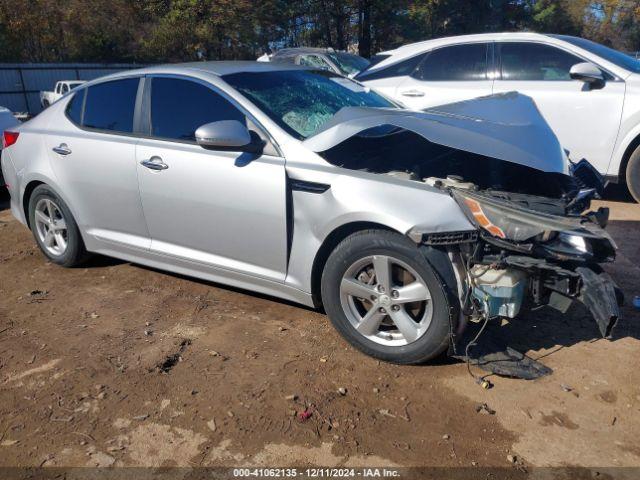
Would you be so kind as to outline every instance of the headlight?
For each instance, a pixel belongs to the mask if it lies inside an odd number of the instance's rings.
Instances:
[[[517,242],[523,242],[538,236],[543,240],[549,239],[553,232],[576,228],[576,223],[564,218],[523,209],[509,204],[503,201],[488,198],[466,190],[451,190],[454,197],[470,221],[493,236],[501,239],[505,239]]]
[[[584,237],[576,235],[568,234],[563,232],[559,234],[558,241],[560,243],[565,243],[573,249],[586,254],[591,252],[591,248],[589,244]]]
[[[561,216],[525,209],[502,200],[495,199],[469,190],[451,189],[453,196],[471,222],[478,228],[487,232],[494,237],[518,243],[523,242],[534,242],[551,256],[560,260],[579,259],[594,259],[598,261],[609,261],[615,258],[616,245],[607,232],[594,223],[581,217]]]
[[[594,260],[599,263],[613,261],[616,255],[616,246],[612,239],[606,234],[598,238],[591,238],[567,232],[560,232],[558,236],[552,241],[542,246],[545,252],[553,258],[560,260]]]

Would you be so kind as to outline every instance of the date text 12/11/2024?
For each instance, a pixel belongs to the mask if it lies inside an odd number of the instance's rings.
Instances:
[[[233,469],[233,477],[240,478],[293,478],[297,477],[304,478],[391,478],[400,476],[400,472],[396,469],[378,468],[308,468],[301,469],[297,468],[240,468],[238,469]]]

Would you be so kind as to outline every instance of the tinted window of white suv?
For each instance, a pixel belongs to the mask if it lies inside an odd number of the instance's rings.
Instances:
[[[359,80],[366,81],[389,78],[411,75],[418,65],[426,55],[423,53],[390,65],[379,69],[369,70],[365,70],[354,77]],[[388,57],[388,55],[378,61],[380,62]]]
[[[237,120],[246,125],[246,118],[238,109],[227,100],[206,86],[193,81],[171,78],[153,78],[151,89],[151,134],[156,137],[186,141],[195,141],[195,132],[200,126],[212,122],[224,120]]]
[[[487,58],[488,46],[484,43],[456,45],[436,49],[431,52],[418,67],[412,76],[417,79],[427,81],[468,81],[483,80],[487,79]]]
[[[503,80],[525,81],[567,81],[571,80],[569,72],[573,65],[583,62],[581,58],[555,47],[542,44],[519,42],[500,43],[501,61],[501,72]]]
[[[87,88],[83,121],[83,126],[96,129],[124,133],[132,133],[136,97],[140,78],[128,78],[119,80],[110,81],[91,86]]]

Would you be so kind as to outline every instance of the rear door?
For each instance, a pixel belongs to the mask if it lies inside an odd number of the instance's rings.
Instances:
[[[205,149],[195,142],[195,130],[206,123],[223,120],[238,120],[252,129],[257,129],[239,108],[212,86],[193,78],[154,76],[146,78],[151,92],[147,97],[150,122],[147,138],[141,139],[136,152],[138,176],[144,211],[152,240],[151,250],[168,258],[196,263],[201,266],[228,270],[282,282],[285,276],[287,243],[286,228],[286,195],[284,159],[268,149],[262,155],[245,153],[231,149],[225,151]],[[141,163],[149,160],[163,164],[162,170],[153,170]]]
[[[51,124],[49,134],[44,137],[56,178],[75,211],[76,219],[86,232],[97,240],[119,245],[147,249],[150,242],[142,210],[138,187],[135,157],[134,115],[140,80],[139,76],[105,82],[76,90],[66,107],[65,120],[56,125]]]
[[[619,129],[625,93],[625,83],[603,71],[607,80],[603,85],[591,88],[583,82],[571,79],[569,72],[572,66],[586,60],[558,47],[534,42],[497,42],[496,47],[499,54],[499,75],[494,84],[494,93],[516,91],[529,96],[533,99],[544,118],[556,134],[562,146],[570,151],[570,157],[574,162],[586,158],[602,173],[606,174]]]
[[[410,109],[419,110],[434,106],[460,101],[491,94],[493,81],[490,74],[492,60],[490,43],[471,43],[441,47],[430,51],[413,72],[408,77],[402,77],[397,85],[394,96]]]

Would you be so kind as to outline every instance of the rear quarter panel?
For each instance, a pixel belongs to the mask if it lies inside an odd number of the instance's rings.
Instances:
[[[75,218],[76,213],[71,205],[54,172],[51,165],[45,142],[50,122],[54,121],[58,111],[65,106],[57,104],[52,106],[39,115],[17,127],[17,130],[20,134],[18,141],[3,153],[3,159],[10,159],[11,166],[7,166],[7,174],[13,178],[5,180],[10,184],[11,206],[13,215],[20,221],[25,224],[27,223],[27,213],[24,208],[23,201],[26,188],[33,182],[45,183],[51,187],[69,206]]]

